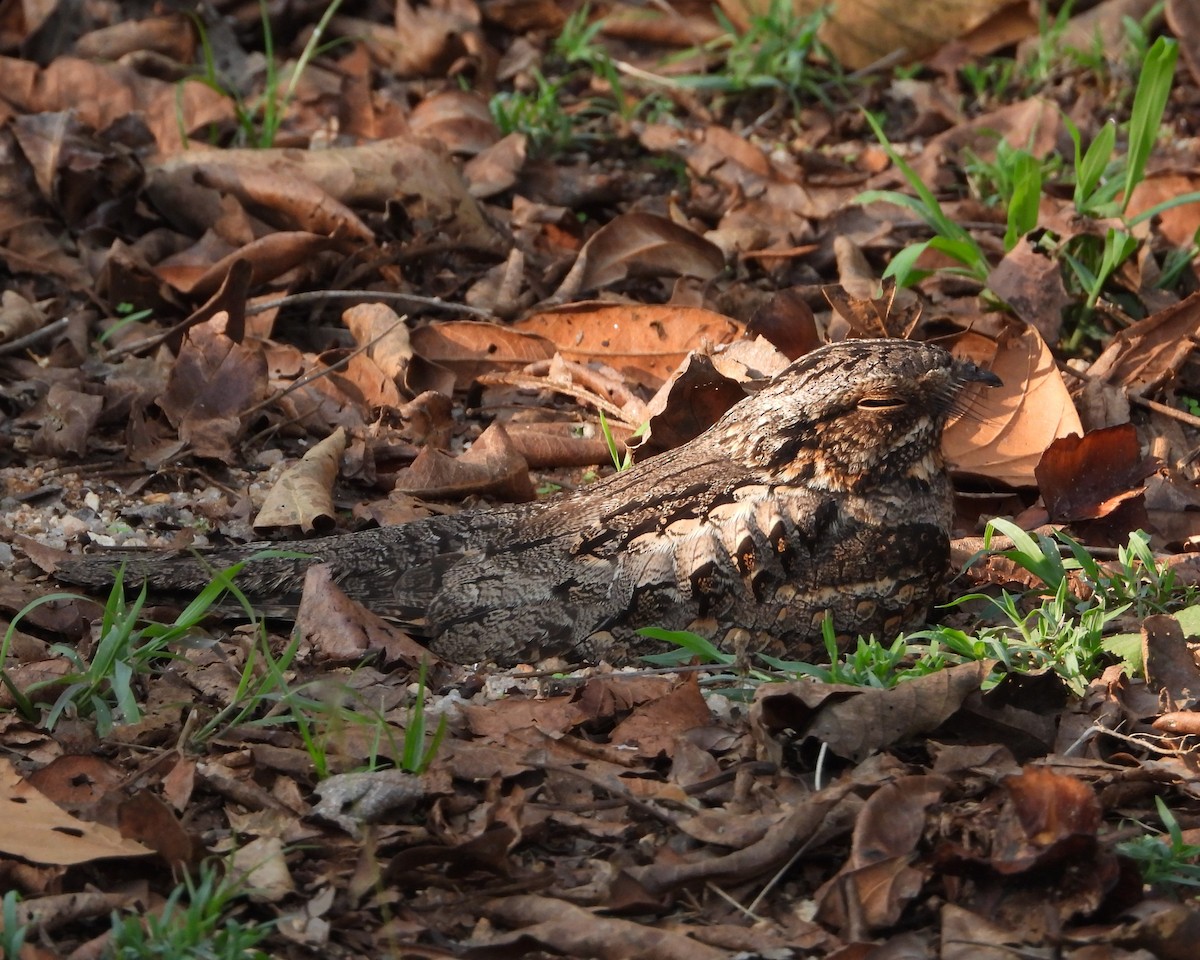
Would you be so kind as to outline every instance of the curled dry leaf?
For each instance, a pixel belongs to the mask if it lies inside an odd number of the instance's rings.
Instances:
[[[1168,0],[1165,10],[1166,21],[1174,36],[1180,39],[1184,62],[1194,81],[1200,83],[1200,9],[1190,0]]]
[[[921,304],[912,293],[897,286],[893,279],[883,283],[883,293],[881,297],[853,295],[845,285],[827,285],[822,288],[822,293],[834,311],[848,326],[852,336],[865,338],[878,337],[908,338],[921,316]],[[850,241],[835,244],[835,249],[850,245]],[[879,285],[871,280],[872,288]]]
[[[557,955],[645,958],[660,960],[722,960],[730,955],[728,951],[704,943],[683,933],[667,929],[658,929],[620,918],[602,917],[562,899],[530,895],[517,895],[489,901],[484,908],[486,916],[507,926],[518,928],[516,932],[493,943],[501,949],[524,953],[527,944],[543,947]]]
[[[1056,865],[1074,860],[1080,847],[1080,841],[1090,844],[1095,840],[1102,818],[1101,808],[1092,788],[1081,780],[1056,773],[1048,769],[1029,766],[1021,774],[1007,778],[1003,784],[1010,798],[1002,809],[997,824],[991,861],[992,867],[1002,874],[1022,873],[1040,867]]]
[[[1195,340],[1200,334],[1200,293],[1193,293],[1183,301],[1148,317],[1118,333],[1111,341],[1088,371],[1089,376],[1101,378],[1124,387],[1131,395],[1144,396],[1169,382],[1179,371],[1195,350]]]
[[[647,420],[647,405],[630,387],[618,372],[605,365],[592,365],[563,358],[561,354],[556,354],[551,360],[533,362],[521,370],[505,373],[480,375],[478,382],[484,386],[555,392],[573,398],[579,405],[588,406],[603,412],[612,420],[635,428]]]
[[[886,690],[835,684],[816,685],[806,681],[766,685],[757,690],[750,718],[756,735],[771,754],[778,754],[781,748],[776,739],[784,735],[802,741],[811,739],[826,745],[835,755],[859,761],[907,738],[930,733],[958,711],[966,697],[976,690],[993,667],[990,661],[963,664],[910,680]]]
[[[296,172],[271,170],[264,167],[233,166],[214,161],[196,170],[195,179],[198,184],[232,195],[257,215],[281,229],[299,231],[331,237],[351,237],[364,242],[373,242],[374,234],[351,209],[325,192],[321,187]]]
[[[392,410],[398,408],[403,401],[395,380],[384,372],[371,357],[361,354],[355,354],[349,358],[344,369],[332,375],[338,378],[342,384],[353,388],[346,391],[349,396],[353,397],[356,390],[363,407],[368,408],[363,410],[365,417],[367,410],[376,411],[382,409]]]
[[[39,328],[46,323],[47,319],[44,313],[31,302],[14,290],[5,290],[0,297],[0,344],[19,338]]]
[[[231,865],[238,884],[245,890],[249,900],[260,903],[275,903],[295,892],[295,883],[290,874],[284,852],[284,840],[277,836],[257,836],[234,850],[231,859]]]
[[[1072,435],[1055,440],[1046,451],[1035,470],[1036,479],[1051,521],[1059,523],[1104,517],[1119,507],[1122,503],[1144,493],[1144,480],[1156,471],[1157,461],[1151,457],[1143,457],[1136,430],[1131,423],[1094,431],[1082,437]]]
[[[469,185],[469,194],[478,199],[490,197],[512,188],[525,164],[527,153],[527,135],[520,133],[511,133],[478,154],[464,165],[463,173]]]
[[[689,730],[709,724],[713,718],[694,674],[693,674],[667,694],[638,706],[633,713],[618,724],[610,736],[610,743],[635,747],[639,756],[654,758],[659,755],[670,756],[676,740]]]
[[[467,389],[481,373],[523,365],[539,360],[549,360],[555,353],[554,344],[534,331],[478,321],[442,321],[419,327],[411,333],[412,349],[423,359],[453,372],[457,389]]]
[[[102,397],[75,391],[61,383],[54,383],[40,403],[25,418],[38,420],[38,429],[32,440],[32,449],[53,457],[82,456],[87,451],[87,443],[100,416],[104,402]]]
[[[1032,486],[1035,482],[1035,470],[1048,446],[1059,437],[1084,433],[1077,413],[1050,350],[1033,326],[1012,327],[1000,337],[991,369],[1002,380],[1003,386],[976,393],[967,411],[946,430],[942,447],[951,468],[964,473],[971,473],[1016,486]]]
[[[1179,620],[1167,614],[1157,614],[1146,618],[1142,625],[1142,661],[1150,688],[1162,694],[1162,702],[1169,708],[1175,710],[1194,709],[1200,702],[1200,669],[1187,645],[1187,640]]]
[[[4,88],[6,101],[23,114],[71,112],[83,123],[96,130],[104,130],[137,111],[156,141],[161,155],[166,156],[183,149],[185,135],[233,119],[233,106],[230,98],[199,80],[182,80],[177,83],[142,75],[130,67],[115,63],[96,63],[69,56],[58,56],[42,71],[31,63],[12,57],[0,58],[0,87]]]
[[[125,21],[87,32],[75,42],[73,53],[82,58],[101,61],[116,61],[129,54],[144,51],[152,51],[181,63],[191,63],[195,54],[196,38],[192,23],[182,12],[168,15]]]
[[[424,660],[431,665],[440,662],[437,657],[396,626],[381,618],[346,596],[334,583],[328,565],[318,564],[308,568],[296,618],[296,630],[301,638],[311,644],[322,662],[361,664],[365,656],[381,650],[387,663],[402,661],[413,668]],[[295,549],[303,551],[303,543],[298,543]]]
[[[1027,236],[1022,238],[991,272],[988,279],[988,287],[1012,308],[1018,317],[1036,328],[1046,342],[1057,343],[1061,332],[1063,310],[1073,302],[1065,287],[1062,276],[1062,267],[1059,261],[1037,249]]]
[[[165,392],[158,403],[183,441],[189,444],[197,455],[232,462],[232,443],[242,429],[242,413],[256,405],[262,398],[266,389],[266,361],[260,345],[236,343],[223,333],[223,317],[219,316],[190,329],[170,374]]]
[[[608,462],[610,458],[607,442],[597,424],[574,422],[509,422],[505,428],[514,446],[531,468],[582,467]],[[618,453],[623,454],[625,444],[632,432],[628,427],[611,421],[609,429],[618,445]]]
[[[413,355],[413,349],[408,329],[404,319],[384,303],[357,304],[343,312],[343,322],[351,332],[359,346],[367,346],[367,354],[387,376],[397,381],[402,378]]]
[[[305,178],[340,203],[353,207],[383,208],[389,202],[399,202],[412,219],[434,222],[449,238],[486,249],[505,250],[509,245],[488,221],[477,203],[468,193],[466,184],[444,148],[430,140],[397,137],[372,143],[321,150],[195,150],[170,159],[147,170],[146,194],[158,209],[189,232],[198,233],[216,224],[222,217],[221,199],[216,191],[196,183],[195,174],[219,157],[222,166],[292,174]]]
[[[629,277],[690,276],[708,280],[724,270],[725,259],[720,249],[691,230],[667,218],[647,213],[628,213],[617,217],[601,228],[584,244],[573,267],[555,294],[555,299],[562,301],[573,299],[582,291],[600,289]]]
[[[599,360],[634,377],[655,390],[669,377],[690,350],[703,348],[704,344],[727,343],[742,335],[743,327],[737,321],[705,309],[656,305],[618,305],[587,302],[552,309],[535,314],[513,325],[520,331],[540,336],[552,342],[566,359],[580,361]]]
[[[397,491],[431,499],[459,499],[471,494],[493,494],[512,501],[530,501],[535,495],[527,464],[514,447],[500,423],[494,423],[458,458],[430,448],[423,449],[411,466],[398,475],[395,487]]]
[[[486,97],[474,91],[449,90],[436,93],[419,102],[408,117],[410,128],[415,135],[438,141],[454,154],[477,155],[500,140],[500,131],[492,117]]]
[[[303,458],[284,472],[269,493],[253,524],[256,531],[278,527],[297,526],[306,532],[332,529],[336,510],[331,492],[338,473],[339,462],[346,445],[346,432],[341,427],[307,452]]]
[[[821,345],[821,340],[816,328],[815,316],[811,307],[796,288],[787,288],[776,293],[756,310],[747,325],[747,334],[761,337],[770,343],[790,360],[794,360]]]
[[[928,809],[940,800],[952,781],[944,776],[929,774],[902,777],[882,785],[866,802],[855,823],[850,856],[837,874],[825,883],[815,895],[820,920],[837,928],[845,928],[852,911],[856,911],[869,930],[875,930],[896,923],[909,902],[921,892],[928,870],[911,865],[925,833]]]
[[[256,286],[275,279],[292,270],[309,264],[316,255],[331,248],[335,242],[328,237],[305,232],[294,231],[272,233],[257,239],[222,258],[205,270],[189,284],[177,288],[196,297],[205,298],[212,296],[224,283],[235,263],[246,260],[252,267],[250,286]]]
[[[688,355],[679,369],[646,405],[650,418],[645,444],[651,449],[662,450],[674,448],[698,436],[712,425],[735,404],[748,394],[741,384],[718,371],[710,357],[693,352]]]

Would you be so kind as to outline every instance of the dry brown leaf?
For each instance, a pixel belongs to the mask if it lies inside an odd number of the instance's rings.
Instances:
[[[672,449],[698,436],[712,425],[735,404],[748,395],[740,383],[720,373],[709,356],[693,352],[688,355],[681,366],[648,403],[649,426],[644,445],[655,450]]]
[[[413,349],[408,329],[403,318],[385,304],[373,303],[354,305],[342,313],[343,322],[351,332],[359,346],[367,346],[367,354],[384,373],[394,381],[398,381],[402,378],[413,355]]]
[[[915,775],[900,778],[882,785],[867,801],[855,823],[850,857],[836,875],[825,882],[815,895],[819,919],[840,929],[848,923],[852,910],[871,931],[895,924],[906,907],[921,892],[928,870],[911,865],[925,833],[928,809],[940,800],[953,781],[941,775]]]
[[[4,343],[21,337],[39,328],[46,323],[47,318],[41,310],[17,292],[6,288],[0,296],[0,343]]]
[[[140,789],[132,796],[122,800],[118,807],[118,825],[122,836],[142,843],[153,850],[174,868],[181,868],[195,861],[199,845],[165,801],[147,789]]]
[[[1187,639],[1179,622],[1175,617],[1164,614],[1156,614],[1146,618],[1141,625],[1142,645],[1142,661],[1146,674],[1146,681],[1154,691],[1163,693],[1164,710],[1193,710],[1200,704],[1200,670],[1187,644]]]
[[[526,462],[514,448],[502,425],[494,422],[460,457],[452,457],[440,451],[429,448],[423,449],[411,466],[397,475],[395,490],[429,499],[460,499],[471,494],[492,494],[511,501],[531,501],[535,495]]]
[[[38,422],[38,429],[32,440],[33,449],[49,456],[60,457],[77,457],[86,453],[88,440],[91,436],[102,411],[103,397],[75,391],[63,384],[54,383],[40,403],[22,418]]]
[[[551,421],[553,422],[508,422],[505,428],[514,447],[532,468],[579,467],[608,463],[610,456],[608,445],[598,425],[593,423]],[[609,421],[609,428],[617,444],[618,453],[623,456],[625,444],[632,432],[628,427]]]
[[[940,182],[939,167],[950,157],[962,162],[966,150],[990,162],[994,160],[999,142],[1003,139],[1010,147],[1031,151],[1036,157],[1056,151],[1059,134],[1063,132],[1063,123],[1059,105],[1047,97],[1035,96],[994,110],[958,124],[933,138],[919,156],[913,160],[912,166],[926,183]],[[1063,204],[1071,213],[1075,213],[1073,205]]]
[[[482,375],[477,378],[479,383],[485,386],[552,392],[571,397],[579,404],[604,412],[607,416],[634,429],[647,420],[647,406],[625,381],[619,373],[606,365],[592,364],[565,359],[557,353],[551,360],[535,362],[518,371]]]
[[[839,3],[834,6],[819,35],[840,63],[853,70],[865,68],[892,54],[898,55],[902,63],[919,60],[945,44],[978,28],[1005,8],[1014,5],[1014,0],[929,0],[919,5],[906,0],[874,0],[870,3]],[[760,10],[766,7],[766,0],[720,0],[720,5],[729,13],[741,6],[743,19],[747,7]],[[820,0],[795,0],[795,6],[805,14],[812,14],[824,5]]]
[[[712,715],[696,680],[696,674],[692,674],[689,678],[664,695],[640,705],[614,728],[608,740],[615,745],[635,747],[639,756],[652,758],[662,754],[670,757],[676,740],[691,729],[712,723]]]
[[[616,305],[587,302],[557,308],[532,315],[514,325],[515,329],[544,338],[555,344],[565,358],[583,362],[598,360],[630,374],[642,382],[656,388],[669,377],[690,350],[703,348],[704,344],[730,343],[744,332],[741,324],[727,317],[699,308],[686,308],[658,305]]]
[[[468,184],[471,196],[479,199],[491,197],[510,189],[516,184],[520,173],[526,162],[528,139],[523,133],[511,133],[478,154],[464,165],[463,172]]]
[[[659,861],[644,867],[625,868],[648,892],[658,893],[693,885],[707,880],[724,881],[746,881],[765,874],[771,874],[790,860],[796,850],[803,849],[812,836],[840,814],[843,824],[850,811],[844,809],[846,797],[857,785],[848,776],[824,789],[793,802],[777,829],[767,832],[760,840],[728,853],[683,860],[677,855],[660,856]]]
[[[492,117],[486,98],[477,92],[461,90],[447,90],[429,96],[420,101],[409,116],[409,124],[413,134],[437,141],[453,153],[471,156],[481,153],[500,139],[500,131]]]
[[[423,359],[453,372],[457,389],[467,389],[483,372],[525,365],[538,360],[548,360],[556,354],[553,343],[525,325],[511,327],[476,321],[446,321],[430,323],[411,332],[412,349]]]
[[[281,149],[212,151],[198,148],[147,170],[146,195],[171,220],[196,235],[220,221],[223,213],[218,193],[195,182],[196,173],[218,160],[223,166],[290,173],[312,182],[325,194],[350,207],[382,208],[386,203],[399,202],[413,221],[428,220],[452,239],[487,249],[505,250],[509,245],[485,217],[444,148],[433,142],[404,136],[356,146],[302,151]]]
[[[1112,513],[1124,502],[1143,493],[1145,479],[1155,472],[1158,465],[1154,457],[1143,457],[1136,430],[1130,423],[1094,431],[1083,436],[1069,436],[1055,440],[1046,451],[1035,470],[1036,479],[1051,521],[1057,523],[1100,518]]]
[[[1000,337],[991,369],[1003,382],[1003,386],[979,392],[969,411],[946,431],[943,444],[944,454],[953,469],[986,477],[1015,486],[1034,486],[1035,470],[1045,450],[1055,439],[1084,431],[1052,354],[1033,326],[1011,327]]]
[[[1063,310],[1075,301],[1065,290],[1060,262],[1037,249],[1027,236],[1022,238],[991,272],[988,278],[988,287],[1011,307],[1019,318],[1036,328],[1045,342],[1058,343],[1063,321]]]
[[[1054,865],[1078,855],[1079,840],[1094,840],[1102,819],[1100,805],[1091,787],[1081,780],[1038,767],[1029,766],[1021,774],[1005,779],[1004,786],[1009,796],[998,820],[990,865],[1002,874],[1024,873],[1040,866]]]
[[[191,63],[195,54],[196,37],[192,22],[182,12],[170,15],[123,21],[83,34],[75,43],[73,52],[79,57],[101,61],[115,61],[129,54],[152,51],[180,63]]]
[[[747,336],[761,336],[790,360],[794,360],[819,346],[821,341],[816,328],[815,316],[811,307],[796,288],[788,288],[777,292],[757,308],[747,324]]]
[[[855,337],[894,337],[907,339],[920,319],[921,305],[910,291],[905,291],[890,280],[883,284],[883,296],[875,297],[873,293],[863,296],[856,296],[843,286],[827,285],[822,287],[822,293],[837,315],[842,318]],[[873,280],[869,289],[873,290],[879,286]]]
[[[184,136],[233,119],[232,99],[198,80],[183,79],[176,83],[145,76],[125,65],[114,63],[95,63],[68,56],[58,56],[42,71],[32,62],[0,57],[0,83],[7,101],[29,114],[71,111],[91,129],[103,130],[135,113],[140,114],[156,141],[162,156],[170,156],[184,149]]]
[[[1192,0],[1168,0],[1165,10],[1166,19],[1173,35],[1180,43],[1183,60],[1195,83],[1200,83],[1200,10]]]
[[[573,267],[554,295],[558,301],[574,300],[581,291],[602,289],[628,277],[690,276],[709,280],[724,269],[725,259],[720,249],[699,235],[667,218],[651,214],[634,212],[620,215],[602,227],[584,244]]]
[[[404,400],[394,379],[386,374],[371,357],[360,353],[352,356],[346,361],[345,367],[333,375],[347,388],[347,394],[352,396],[355,394],[367,411],[392,410],[399,408]]]
[[[967,696],[976,691],[991,669],[991,661],[957,665],[883,690],[839,684],[815,684],[805,681],[766,685],[757,690],[750,717],[756,737],[775,755],[781,748],[778,737],[798,743],[811,739],[827,746],[837,756],[859,761],[905,739],[931,732],[956,713]]]
[[[1172,381],[1195,350],[1196,337],[1200,337],[1200,293],[1193,293],[1180,303],[1154,314],[1119,332],[1111,341],[1088,371],[1090,377],[1098,377],[1123,387],[1132,395],[1145,396]]]
[[[468,705],[462,709],[470,733],[478,740],[498,744],[508,743],[513,732],[523,730],[535,730],[551,736],[569,731],[587,717],[584,709],[567,695],[534,699],[511,698],[484,706]]]
[[[350,208],[324,191],[321,187],[296,172],[257,168],[249,165],[229,166],[215,158],[210,163],[198,169],[195,176],[196,183],[236,197],[245,207],[282,230],[297,231],[339,238],[348,237],[364,242],[373,242],[374,234]]]
[[[483,909],[490,918],[517,929],[514,933],[494,939],[493,943],[502,949],[523,950],[518,944],[530,943],[560,955],[617,958],[654,958],[658,960],[723,960],[729,956],[729,951],[708,945],[691,936],[668,929],[657,929],[625,919],[602,917],[564,900],[544,896],[520,895],[489,901]]]
[[[1132,219],[1160,203],[1200,190],[1200,175],[1173,171],[1148,175],[1136,185],[1126,209],[1126,216]],[[1156,232],[1175,246],[1187,248],[1200,228],[1200,201],[1175,206],[1155,216]],[[1196,20],[1200,29],[1200,14]]]
[[[328,237],[297,231],[271,233],[249,243],[212,264],[189,283],[177,288],[198,298],[212,297],[226,281],[235,263],[246,260],[252,266],[250,286],[256,286],[278,278],[292,270],[310,265],[316,255],[331,248],[335,242]]]
[[[189,444],[196,455],[232,462],[232,443],[242,429],[241,415],[259,402],[266,392],[266,361],[260,346],[234,342],[223,333],[223,317],[217,317],[190,330],[170,375],[167,386],[159,404],[182,440]]]
[[[254,528],[259,531],[281,527],[297,526],[306,533],[318,530],[326,532],[332,529],[336,512],[332,496],[332,490],[338,474],[340,459],[346,447],[346,432],[340,428],[307,452],[301,460],[284,471],[267,496],[253,523]]]
[[[137,857],[152,854],[150,849],[135,841],[126,839],[110,827],[77,819],[67,813],[20,777],[10,760],[0,758],[0,794],[3,798],[5,815],[0,821],[0,849],[8,856],[19,857],[32,863],[68,865],[115,857]]]
[[[379,617],[358,603],[349,599],[333,582],[328,565],[318,564],[308,567],[295,623],[297,634],[316,649],[318,662],[360,664],[366,654],[381,650],[387,663],[403,662],[412,667],[424,661],[431,666],[441,661],[436,656],[397,627]],[[293,548],[303,553],[304,544],[300,541]]]

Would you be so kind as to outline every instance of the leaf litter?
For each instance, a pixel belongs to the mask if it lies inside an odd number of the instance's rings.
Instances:
[[[1191,5],[1100,1],[1078,15],[991,0],[954,0],[929,9],[842,4],[820,22],[809,74],[784,89],[761,61],[738,72],[739,36],[756,36],[781,5],[604,5],[400,1],[390,14],[351,4],[327,22],[333,45],[302,55],[322,8],[267,19],[281,74],[295,80],[273,143],[260,141],[247,106],[273,99],[260,6],[249,1],[156,17],[91,7],[69,27],[25,9],[0,26],[14,56],[2,57],[0,362],[4,677],[0,709],[8,817],[1,832],[5,939],[23,958],[98,955],[117,946],[111,912],[161,915],[179,874],[215,857],[236,893],[227,919],[268,927],[270,956],[800,956],[1191,956],[1195,846],[1196,564],[1197,334],[1196,199],[1156,212],[1200,181],[1187,149],[1161,136],[1126,203],[1081,209],[1070,130],[1101,140],[1109,115],[1128,116],[1139,71],[1158,31],[1178,39],[1181,56],[1164,124],[1187,138],[1200,75]],[[1108,635],[1126,644],[1078,694],[1055,669],[1004,672],[986,655],[887,686],[792,679],[754,684],[729,666],[474,671],[438,662],[402,631],[346,599],[320,568],[311,569],[294,625],[203,619],[136,671],[91,678],[91,699],[61,709],[64,684],[110,641],[97,603],[60,593],[39,574],[82,546],[178,548],[406,519],[487,499],[511,503],[582,485],[620,461],[649,423],[638,457],[687,441],[772,372],[828,335],[932,338],[1000,373],[1006,386],[970,402],[944,437],[961,495],[956,555],[973,562],[946,597],[1048,588],[1017,541],[989,540],[1007,556],[978,557],[984,520],[1004,514],[1043,534],[1064,526],[1098,566],[1066,572],[1063,605],[1122,588],[1136,528],[1148,531],[1163,597],[1116,615]],[[910,287],[880,287],[883,268],[937,223],[911,205],[855,198],[909,187],[896,150],[984,258],[986,278],[954,270],[970,246],[929,246]],[[1019,150],[1043,165],[1036,226],[1015,237],[994,197]],[[949,631],[991,622],[979,601],[939,613]],[[1101,276],[1085,265],[1128,233],[1133,247]],[[1175,851],[1173,882],[1146,882],[1149,858]],[[853,103],[882,115],[891,143],[880,146]],[[174,623],[179,610],[144,607],[149,623]]]

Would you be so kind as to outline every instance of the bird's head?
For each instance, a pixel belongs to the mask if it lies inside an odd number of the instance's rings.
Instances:
[[[960,407],[964,388],[970,383],[1001,384],[995,375],[932,344],[894,339],[863,339],[829,344],[796,360],[757,393],[735,406],[714,428],[714,439],[730,457],[767,474],[770,481],[803,483],[819,489],[863,491],[890,484],[928,484],[944,474],[940,437],[951,415]]]

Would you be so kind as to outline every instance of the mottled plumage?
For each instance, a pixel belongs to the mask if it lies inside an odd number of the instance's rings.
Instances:
[[[238,584],[271,607],[297,601],[307,565],[327,561],[342,589],[377,612],[407,621],[445,658],[462,662],[490,660],[505,664],[557,654],[574,660],[621,659],[659,646],[635,633],[641,626],[696,630],[730,651],[758,650],[807,659],[820,641],[820,624],[828,610],[839,634],[892,634],[921,621],[948,565],[952,494],[940,450],[941,434],[964,384],[999,382],[993,375],[932,345],[898,340],[852,340],[823,347],[798,360],[695,440],[573,494],[545,502],[480,510],[290,545],[313,559],[268,558],[248,564]],[[110,580],[117,560],[126,560],[128,576],[163,590],[197,589],[211,578],[194,556],[136,560],[104,554],[68,562],[58,572],[63,580],[96,585]],[[275,543],[214,552],[205,559],[212,566],[232,563]]]

